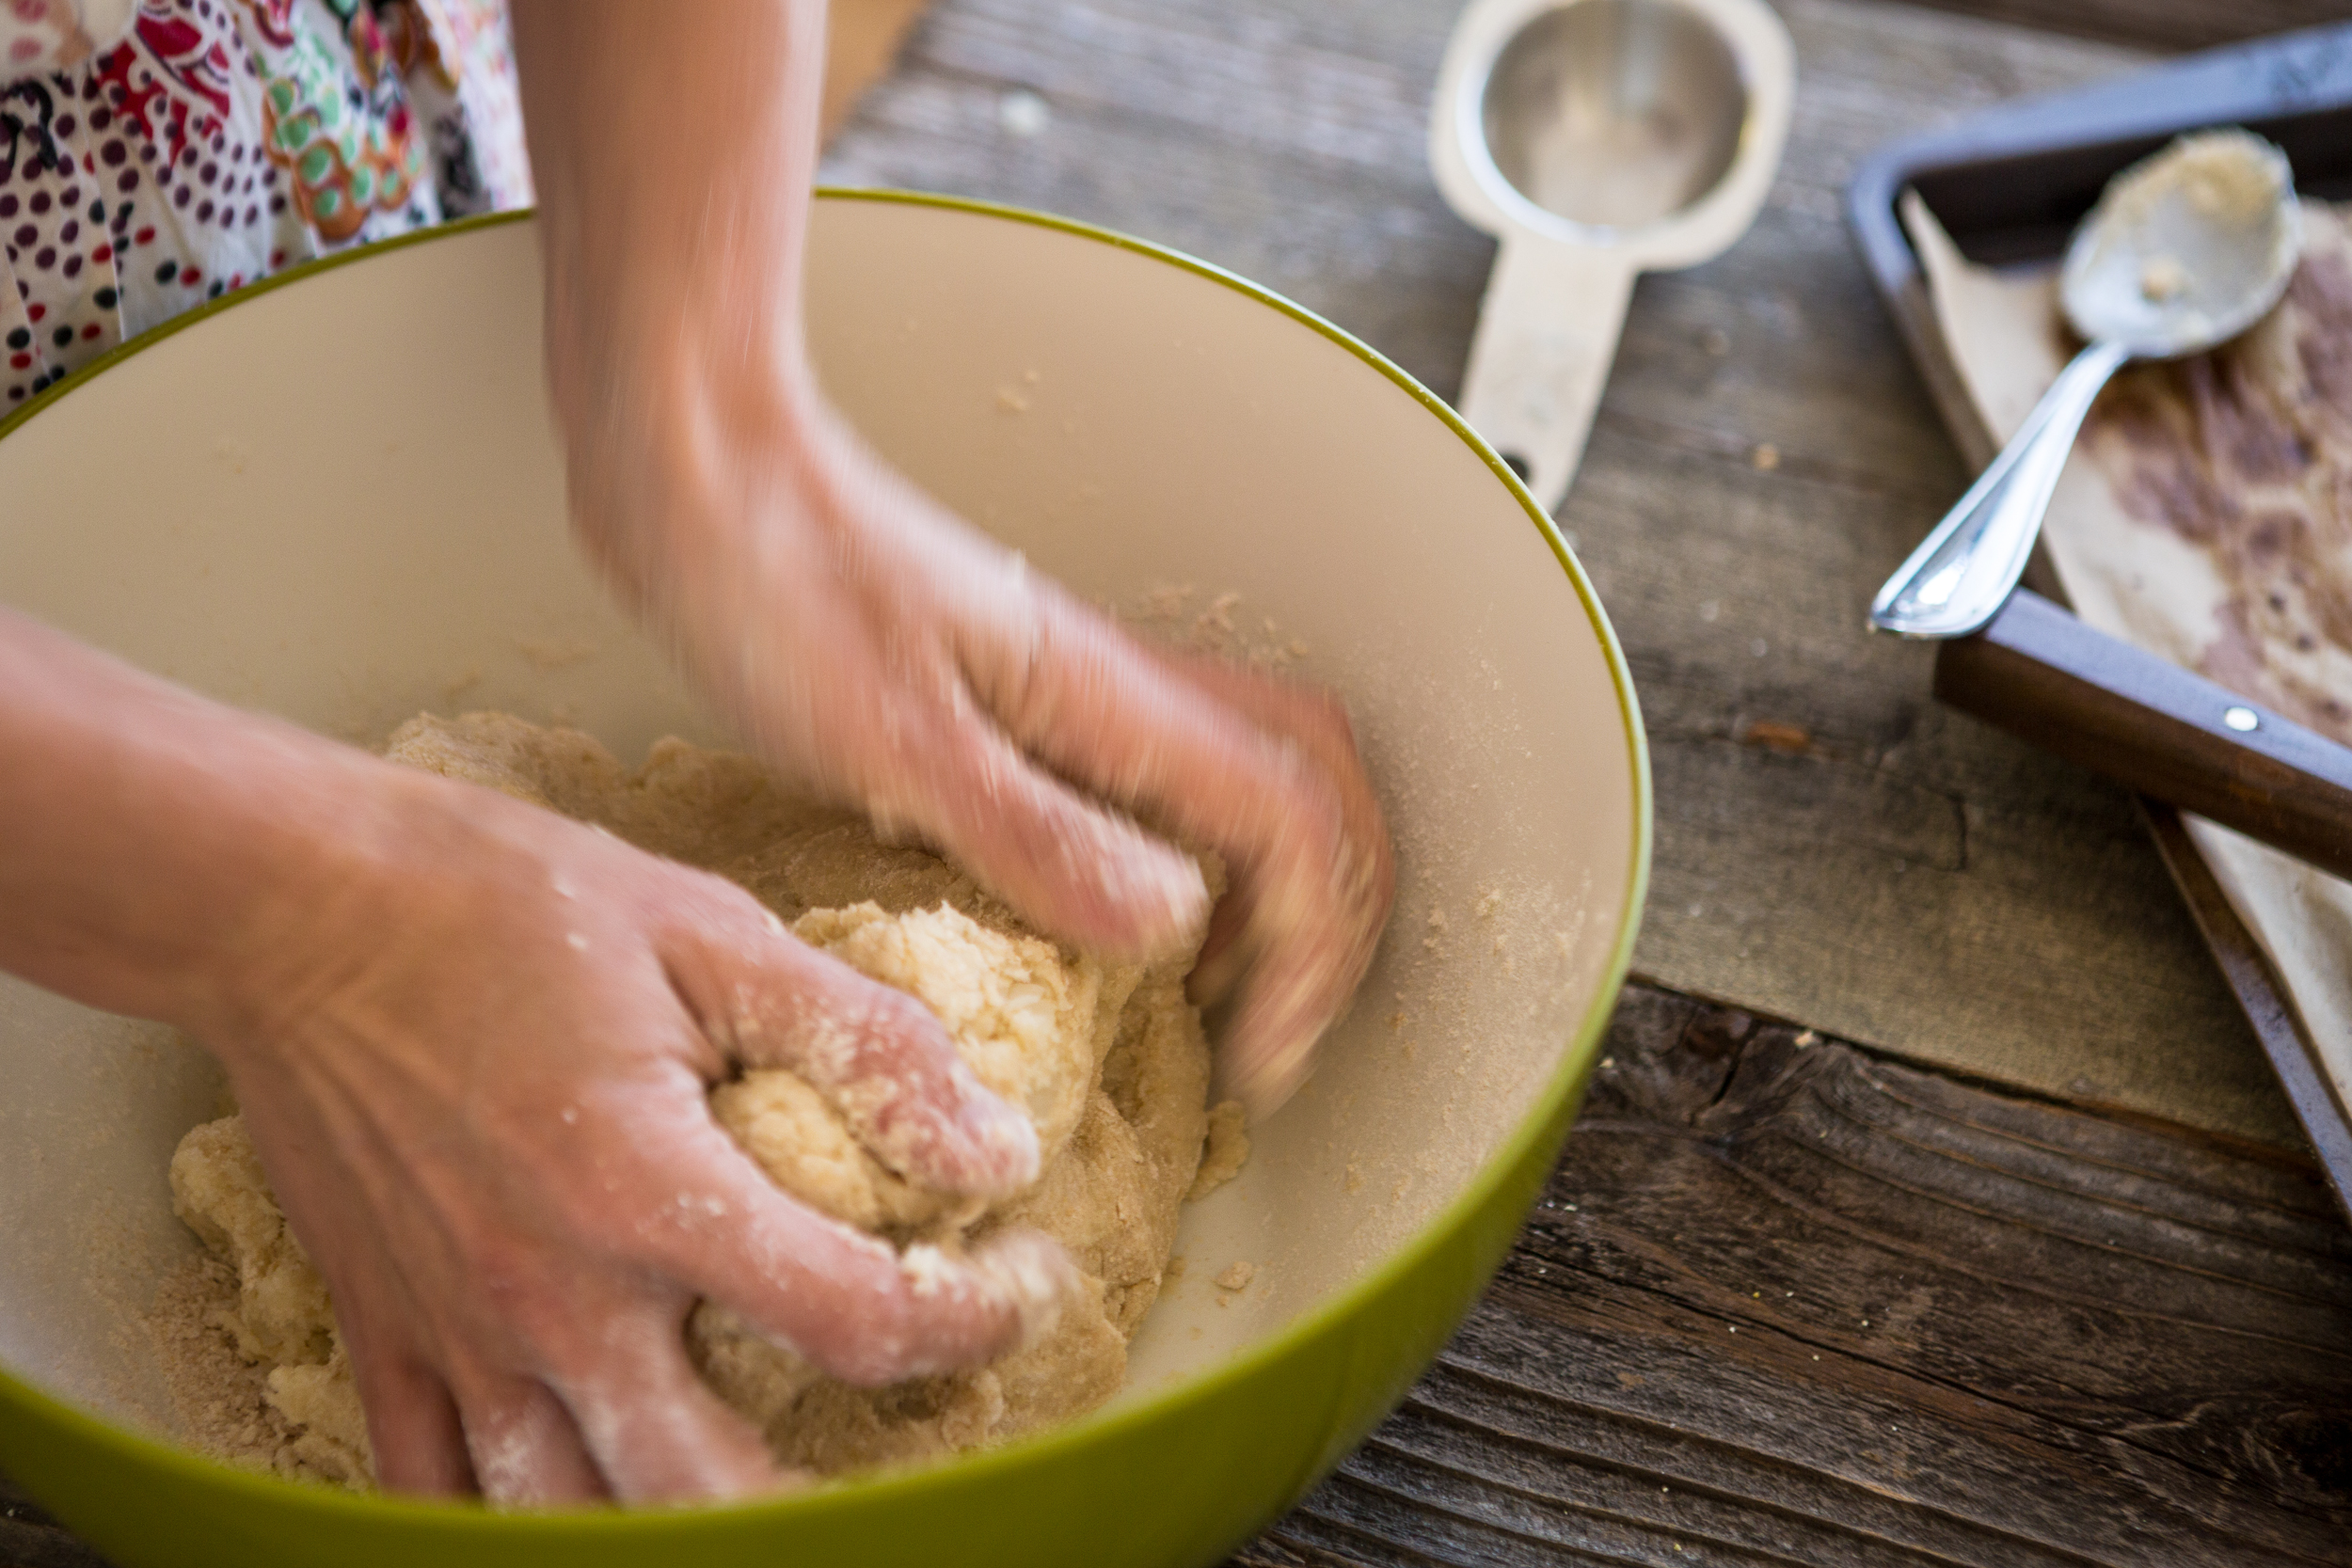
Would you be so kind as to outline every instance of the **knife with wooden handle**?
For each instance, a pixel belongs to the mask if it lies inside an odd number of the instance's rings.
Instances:
[[[2213,820],[2340,877],[2352,879],[2352,751],[2159,657],[2095,630],[2042,596],[2019,588],[1983,631],[1940,645],[1933,689],[1938,699],[2142,793]]]

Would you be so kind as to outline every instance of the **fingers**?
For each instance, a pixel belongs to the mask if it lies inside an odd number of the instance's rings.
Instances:
[[[457,1409],[441,1379],[420,1362],[366,1352],[356,1338],[348,1341],[357,1386],[366,1416],[377,1481],[385,1490],[434,1497],[465,1496],[477,1489]]]
[[[1043,929],[1089,950],[1121,959],[1146,959],[1184,949],[1207,917],[1209,899],[1199,868],[1189,857],[1048,774],[1003,735],[986,714],[964,711],[934,715],[921,758],[885,764],[869,784],[868,801],[880,820],[909,823]]]
[[[959,1054],[944,1026],[917,999],[870,979],[791,936],[747,897],[728,888],[724,907],[675,944],[668,966],[687,1003],[723,1050],[744,1065],[790,1068],[829,1097],[864,1145],[893,1169],[924,1186],[947,1193],[995,1197],[1018,1192],[1036,1180],[1040,1157],[1034,1126],[1027,1117],[983,1086]]]
[[[615,1497],[625,1502],[713,1499],[743,1496],[772,1488],[782,1480],[759,1434],[749,1422],[725,1406],[695,1374],[684,1353],[681,1327],[674,1313],[662,1319],[650,1314],[616,1323],[598,1341],[595,1361],[562,1382],[564,1403]]]
[[[569,1295],[557,1310],[524,1313],[514,1324],[469,1322],[462,1310],[442,1320],[447,1382],[412,1351],[384,1353],[365,1333],[347,1337],[382,1487],[429,1496],[480,1495],[500,1507],[547,1508],[600,1501],[675,1501],[739,1496],[773,1486],[779,1476],[757,1433],[701,1384],[684,1352],[682,1323],[686,1295],[673,1290],[649,1302],[631,1290],[618,1303],[595,1290]],[[355,1327],[366,1323],[365,1315],[344,1312]]]
[[[532,1375],[460,1370],[456,1402],[432,1379],[439,1412],[403,1403],[381,1374],[361,1384],[372,1433],[380,1429],[378,1480],[387,1488],[451,1496],[476,1491],[499,1507],[574,1507],[613,1497],[622,1502],[688,1502],[763,1492],[780,1479],[759,1434],[694,1376],[675,1323],[642,1312],[607,1317],[574,1353],[554,1354],[570,1369],[547,1382]],[[427,1455],[457,1462],[429,1473],[418,1464]],[[430,1432],[408,1429],[411,1418],[437,1418]],[[382,1417],[373,1411],[390,1396]]]
[[[382,1322],[380,1291],[354,1290],[339,1307],[356,1383],[366,1414],[378,1482],[388,1490],[435,1496],[480,1495],[502,1506],[543,1507],[598,1500],[611,1495],[571,1417],[548,1387],[534,1377],[490,1370],[497,1358],[464,1350],[443,1356],[449,1376],[434,1370],[407,1335]]]
[[[1279,1105],[1302,1083],[1311,1059],[1286,1044],[1308,1031],[1318,1037],[1343,1012],[1371,964],[1394,895],[1392,847],[1343,708],[1327,694],[1258,674],[1218,659],[1154,650],[1152,657],[1169,673],[1305,750],[1339,795],[1344,841],[1363,869],[1348,902],[1356,921],[1333,932],[1330,943],[1279,942],[1275,919],[1262,917],[1254,887],[1229,900],[1212,925],[1196,974],[1198,990],[1217,999],[1240,984],[1237,1004],[1228,1022],[1222,1070],[1225,1091],[1254,1106]]]
[[[1338,791],[1350,835],[1377,845],[1384,863],[1391,859],[1385,821],[1362,763],[1359,749],[1343,705],[1329,693],[1243,668],[1218,658],[1169,650],[1138,648],[1161,669],[1251,719],[1263,732],[1283,737],[1303,749],[1320,768],[1326,780]]]
[[[631,1189],[679,1195],[637,1223],[635,1243],[649,1265],[690,1291],[733,1308],[756,1328],[839,1380],[870,1387],[985,1362],[1050,1328],[1076,1275],[1057,1245],[1027,1232],[1006,1232],[964,1259],[918,1245],[902,1257],[871,1236],[821,1215],[786,1196],[705,1116],[699,1133],[663,1137],[663,1167]]]
[[[612,1495],[568,1409],[545,1384],[534,1378],[511,1373],[453,1372],[468,1453],[482,1496],[494,1504],[509,1507],[552,1507],[597,1501]]]
[[[1075,603],[1042,589],[1035,597],[1035,629],[1020,638],[1001,625],[972,631],[963,654],[975,689],[1017,743],[1074,781],[1223,853],[1234,868],[1236,895],[1211,932],[1209,981],[1223,981],[1248,968],[1224,1040],[1223,1069],[1231,1090],[1261,1117],[1279,1105],[1305,1079],[1315,1040],[1343,1009],[1370,961],[1392,895],[1393,868],[1388,835],[1343,716],[1327,699],[1237,670],[1158,658]]]

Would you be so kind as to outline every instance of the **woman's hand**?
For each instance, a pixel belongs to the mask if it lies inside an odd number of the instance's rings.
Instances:
[[[1189,860],[1141,826],[1221,853],[1234,887],[1212,923],[1200,989],[1232,996],[1220,1053],[1226,1084],[1263,1115],[1291,1094],[1368,965],[1392,895],[1391,846],[1341,707],[1326,696],[1216,664],[1149,651],[930,499],[875,456],[827,405],[807,365],[799,313],[823,23],[817,0],[677,8],[614,0],[586,8],[524,0],[515,13],[542,217],[549,380],[568,454],[575,521],[586,548],[775,767],[957,859],[1047,931],[1095,950],[1134,956],[1175,948],[1200,927],[1207,896]]]
[[[783,1196],[710,1120],[704,1089],[741,1061],[792,1066],[872,1110],[860,1135],[927,1185],[979,1195],[1013,1191],[1035,1175],[1027,1124],[976,1085],[924,1009],[792,942],[740,892],[486,792],[402,769],[278,723],[207,704],[0,610],[0,820],[30,825],[0,857],[0,966],[93,1006],[177,1022],[223,1057],[285,1212],[333,1290],[387,1485],[526,1501],[727,1495],[770,1480],[765,1450],[691,1373],[680,1331],[693,1300],[707,1294],[840,1377],[873,1384],[990,1358],[1043,1321],[1068,1265],[1041,1239],[1010,1237],[976,1260],[919,1267]],[[827,408],[807,370],[797,316],[823,28],[818,0],[674,6],[648,0],[518,0],[516,14],[547,261],[550,378],[569,451],[577,523],[589,550],[775,764],[955,855],[1047,929],[1094,948],[1135,955],[1175,948],[1209,912],[1193,863],[1129,817],[1223,854],[1235,888],[1212,919],[1201,979],[1232,987],[1227,1080],[1262,1112],[1280,1103],[1368,964],[1391,893],[1390,845],[1339,707],[1314,693],[1143,649],[889,472]],[[846,1062],[803,1048],[817,1030],[861,1041]]]
[[[246,966],[258,982],[235,1022],[204,1032],[224,1061],[283,1208],[330,1284],[387,1487],[429,1493],[468,1488],[506,1502],[726,1496],[773,1479],[761,1438],[700,1384],[685,1354],[681,1326],[698,1296],[712,1299],[838,1378],[877,1386],[983,1361],[1007,1350],[1053,1310],[1069,1265],[1044,1237],[1017,1234],[915,1281],[888,1245],[810,1211],[780,1192],[713,1121],[705,1095],[739,1065],[789,1067],[860,1117],[861,1138],[919,1183],[954,1194],[1008,1196],[1035,1179],[1039,1149],[1027,1120],[979,1086],[925,1007],[799,942],[741,890],[489,792],[422,776],[373,781],[385,821],[376,846],[330,869],[289,954]],[[848,1059],[811,1041],[853,1040]]]
[[[425,1493],[479,1489],[506,1503],[739,1494],[774,1480],[759,1436],[704,1388],[686,1360],[682,1324],[697,1296],[723,1303],[835,1376],[868,1386],[986,1360],[1043,1326],[1069,1265],[1044,1238],[1014,1236],[965,1263],[932,1258],[912,1275],[885,1245],[807,1210],[779,1191],[711,1119],[706,1088],[739,1065],[788,1066],[856,1109],[864,1141],[926,1185],[974,1196],[1010,1193],[1035,1177],[1038,1148],[1027,1120],[979,1087],[927,1009],[795,941],[741,890],[486,790],[405,769],[281,724],[205,703],[0,610],[0,819],[33,825],[0,858],[0,964],[85,1003],[174,1022],[223,1059],[281,1205],[332,1290],[386,1486]],[[857,1041],[850,1054],[808,1048],[820,1036]]]
[[[673,476],[657,510],[618,517],[584,504],[585,531],[638,601],[653,606],[689,668],[770,760],[812,786],[947,853],[1048,931],[1095,952],[1141,958],[1187,945],[1210,911],[1194,862],[1136,822],[1221,853],[1233,880],[1199,974],[1207,993],[1232,992],[1220,1050],[1224,1084],[1261,1115],[1277,1107],[1305,1077],[1313,1043],[1346,1005],[1369,962],[1390,902],[1392,876],[1386,831],[1337,702],[1216,662],[1152,652],[930,500],[873,456],[822,405],[812,405]],[[578,496],[644,493],[641,476],[612,470],[651,459],[646,444],[597,443]],[[659,542],[611,546],[650,517]]]

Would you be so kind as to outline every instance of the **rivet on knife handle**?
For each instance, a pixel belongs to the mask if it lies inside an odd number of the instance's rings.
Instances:
[[[2352,750],[2263,708],[2178,665],[2098,631],[2029,591],[2019,590],[1980,634],[1944,643],[1935,667],[1936,697],[2140,792],[2220,823],[2335,875],[2352,879]]]

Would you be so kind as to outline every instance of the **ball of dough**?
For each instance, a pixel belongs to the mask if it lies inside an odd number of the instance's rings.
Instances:
[[[597,825],[642,847],[731,878],[789,924],[794,935],[930,1008],[977,1078],[1028,1117],[1038,1132],[1041,1174],[1029,1190],[992,1206],[920,1188],[860,1138],[864,1108],[792,1071],[757,1067],[712,1091],[712,1114],[785,1191],[829,1214],[900,1243],[967,1246],[1005,1225],[1031,1226],[1059,1240],[1085,1276],[1052,1333],[990,1366],[876,1390],[836,1384],[716,1304],[701,1303],[688,1321],[687,1350],[719,1396],[761,1428],[781,1464],[823,1474],[864,1468],[991,1444],[1099,1405],[1124,1383],[1127,1342],[1156,1296],[1207,1133],[1208,1047],[1182,986],[1190,953],[1152,968],[1108,965],[1039,937],[965,874],[923,850],[882,843],[861,819],[785,790],[753,760],[665,739],[632,774],[590,736],[492,713],[449,721],[423,715],[394,733],[389,757]],[[189,1132],[171,1164],[176,1208],[238,1274],[238,1301],[221,1315],[246,1358],[271,1365],[266,1398],[292,1435],[273,1455],[279,1470],[356,1483],[370,1473],[365,1427],[326,1291],[277,1206],[239,1117]]]

